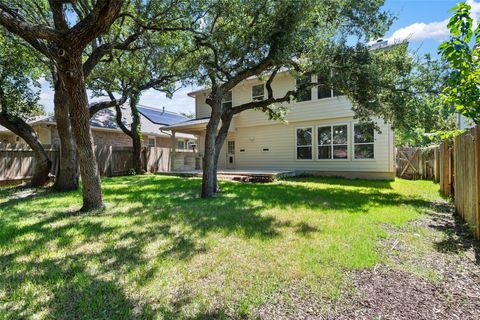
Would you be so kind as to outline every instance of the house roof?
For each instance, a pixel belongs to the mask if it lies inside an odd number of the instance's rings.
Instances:
[[[178,114],[168,111],[145,106],[139,106],[140,120],[142,133],[147,135],[164,136],[170,136],[162,130],[168,130],[166,126],[177,123],[187,121],[188,118]],[[90,123],[92,128],[108,130],[121,130],[116,121],[116,112],[112,107],[98,112],[91,118]],[[125,104],[121,106],[122,112],[122,121],[129,130],[132,122],[132,116],[128,105]],[[26,120],[31,124],[41,124],[45,123],[50,124],[55,124],[55,118],[52,116],[42,116]],[[194,139],[194,136],[186,134],[180,134],[179,137]],[[9,130],[0,126],[0,132]]]
[[[202,87],[204,88],[200,88],[194,91],[188,92],[187,95],[193,98],[199,94],[204,93],[210,92],[211,90],[211,88],[207,87]],[[277,73],[277,75],[284,74],[290,72],[290,70],[286,68],[281,68]],[[244,80],[244,81],[248,82],[254,80],[256,80],[260,78],[259,76],[251,76]]]
[[[191,130],[200,129],[204,129],[210,118],[208,117],[204,117],[206,118],[194,119],[178,123],[168,126],[165,127],[165,130],[183,130],[187,129]]]
[[[54,117],[52,116],[35,116],[27,119],[25,119],[29,124],[44,123],[55,123]],[[0,132],[9,132],[10,130],[2,126],[0,126]]]

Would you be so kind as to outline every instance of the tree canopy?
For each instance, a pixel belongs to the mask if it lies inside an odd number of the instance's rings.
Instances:
[[[451,35],[449,40],[441,44],[439,50],[443,59],[451,69],[447,84],[444,90],[444,99],[445,103],[454,105],[458,112],[468,118],[473,120],[476,124],[480,124],[480,26],[474,30],[473,19],[470,14],[471,6],[465,3],[458,3],[452,10],[454,14],[449,21],[448,26]]]

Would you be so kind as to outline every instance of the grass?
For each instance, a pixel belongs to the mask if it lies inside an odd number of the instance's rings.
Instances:
[[[23,198],[13,189],[0,189],[0,318],[109,319],[143,318],[150,319],[198,319],[251,316],[255,308],[268,301],[272,296],[299,281],[314,294],[325,299],[334,299],[339,296],[345,271],[371,267],[385,259],[378,244],[388,236],[386,228],[399,228],[422,215],[432,201],[438,199],[438,186],[431,182],[397,180],[393,182],[336,179],[332,178],[299,178],[268,184],[244,184],[222,181],[222,194],[212,199],[198,199],[200,180],[148,175],[104,179],[104,194],[107,210],[101,213],[77,214],[81,199],[79,192],[62,194],[45,192]]]

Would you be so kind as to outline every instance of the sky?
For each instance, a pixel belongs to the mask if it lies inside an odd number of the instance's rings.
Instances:
[[[389,41],[389,43],[409,39],[410,49],[416,51],[420,54],[430,53],[435,57],[437,54],[437,48],[442,41],[448,38],[449,33],[446,26],[452,13],[448,11],[460,1],[450,0],[385,0],[384,9],[389,11],[397,17],[390,29],[385,35],[384,39]],[[195,108],[194,99],[188,96],[187,93],[196,89],[191,87],[180,88],[173,96],[171,100],[163,94],[154,90],[149,90],[144,92],[140,100],[140,104],[160,109],[164,107],[167,110],[175,112],[193,113]],[[45,106],[46,111],[50,113],[53,112],[53,93],[47,81],[41,81],[42,89],[40,99],[40,103]],[[477,22],[480,17],[480,0],[467,0],[466,2],[472,6],[473,17]]]

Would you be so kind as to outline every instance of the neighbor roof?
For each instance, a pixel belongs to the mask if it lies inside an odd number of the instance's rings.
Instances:
[[[140,117],[141,129],[143,134],[159,136],[168,136],[170,135],[161,131],[163,130],[168,130],[166,126],[190,120],[188,118],[170,111],[162,110],[142,105],[138,107],[141,116]],[[90,123],[91,127],[94,128],[112,130],[121,130],[116,121],[116,111],[112,108],[104,109],[98,112],[91,118]],[[121,106],[122,112],[122,121],[129,130],[132,122],[132,116],[128,104],[125,104]],[[55,118],[52,116],[41,116],[28,119],[27,122],[32,125],[41,123],[55,124]],[[193,139],[194,136],[187,134],[179,134],[178,137],[189,138]],[[10,131],[6,128],[0,126],[0,132],[5,131]]]
[[[140,113],[140,118],[141,130],[143,134],[148,134],[160,136],[167,136],[169,135],[160,131],[169,123],[185,122],[188,118],[172,112],[144,106],[137,106]],[[116,119],[116,111],[111,108],[98,111],[90,121],[92,127],[106,129],[121,130],[117,124]],[[132,116],[128,104],[125,104],[121,106],[122,112],[122,121],[129,130],[132,122]],[[188,138],[194,138],[189,136],[188,136]]]
[[[160,110],[155,108],[139,105],[138,109],[140,113],[153,123],[161,125],[170,125],[189,120],[188,118],[182,115],[173,112],[167,111],[164,109]]]

